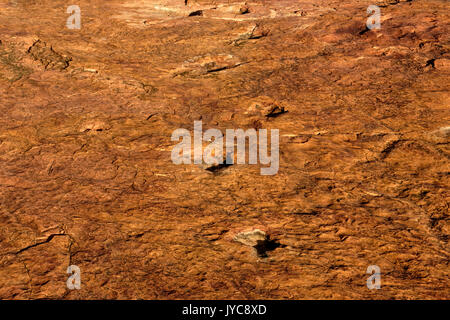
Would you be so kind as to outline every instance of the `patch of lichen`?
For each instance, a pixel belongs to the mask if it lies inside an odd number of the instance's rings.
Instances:
[[[21,64],[22,59],[14,48],[7,48],[4,46],[0,46],[0,79],[13,83],[27,76],[31,73],[31,69],[26,67]]]

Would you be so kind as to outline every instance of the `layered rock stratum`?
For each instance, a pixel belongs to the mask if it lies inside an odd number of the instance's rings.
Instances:
[[[0,0],[0,299],[450,299],[449,264],[450,15],[448,0],[346,0],[272,0],[243,2],[219,0],[132,0],[122,1]],[[204,128],[255,128],[280,129],[280,166],[277,175],[262,176],[259,165],[230,165],[207,171],[203,165],[175,165],[171,160],[171,133],[178,128],[192,129],[195,120],[201,120]],[[381,270],[381,290],[368,290],[366,268],[376,264]],[[381,10],[381,30],[367,29],[368,5],[378,5]],[[81,10],[81,29],[67,29],[68,6],[77,4]],[[81,269],[81,290],[69,290],[66,284],[70,264]]]

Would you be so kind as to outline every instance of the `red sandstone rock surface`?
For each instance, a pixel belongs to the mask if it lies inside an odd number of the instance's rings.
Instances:
[[[281,0],[249,1],[169,0],[50,1],[0,0],[0,298],[5,299],[307,299],[450,299],[449,258],[450,21],[448,0],[377,1],[355,0]],[[177,127],[192,130],[194,121],[202,119],[204,128],[263,128],[280,130],[280,167],[277,175],[260,176],[260,165],[232,165],[213,172],[200,165],[174,165],[171,160],[171,134]],[[375,4],[381,7],[381,30],[366,30],[367,6]],[[368,265],[379,265],[383,279],[380,291],[366,288]],[[66,8],[74,3],[81,7],[81,30],[68,30]],[[81,270],[81,290],[67,290],[67,266],[76,264]],[[286,108],[276,116],[266,117],[272,107]]]

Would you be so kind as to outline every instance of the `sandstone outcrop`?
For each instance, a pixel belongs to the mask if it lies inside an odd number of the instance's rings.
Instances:
[[[448,0],[376,1],[354,0],[291,0],[275,1],[176,0],[76,1],[81,10],[81,29],[67,29],[66,1],[0,0],[0,299],[449,299],[449,225],[450,21]],[[171,160],[171,133],[178,128],[192,129],[195,120],[202,120],[204,128],[280,129],[280,166],[277,175],[260,176],[260,165],[231,165],[210,170],[200,165],[175,165]],[[381,30],[367,30],[367,6],[377,4],[381,7]],[[369,290],[366,286],[368,265],[380,266],[382,278],[381,290]],[[68,290],[66,269],[73,264],[81,269],[81,290]],[[236,240],[236,235],[258,229],[262,238],[248,246]]]

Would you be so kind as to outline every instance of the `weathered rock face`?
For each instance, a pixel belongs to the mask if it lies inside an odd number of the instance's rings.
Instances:
[[[76,1],[81,9],[81,29],[66,29],[67,3],[59,0],[27,1],[0,0],[0,298],[131,299],[232,299],[311,299],[449,298],[449,225],[450,23],[448,0],[377,1],[349,0],[261,1],[189,0],[186,6],[182,0]],[[194,121],[202,119],[203,129],[280,129],[280,165],[277,175],[260,176],[260,165],[233,165],[207,170],[201,165],[175,165],[171,159],[171,133],[178,128],[193,130]],[[373,3],[381,6],[381,30],[366,29],[367,7]],[[368,265],[380,266],[382,289],[370,291],[366,286]],[[81,290],[69,290],[66,286],[68,265],[77,265],[81,271]],[[245,244],[238,240],[254,229],[261,238]]]

